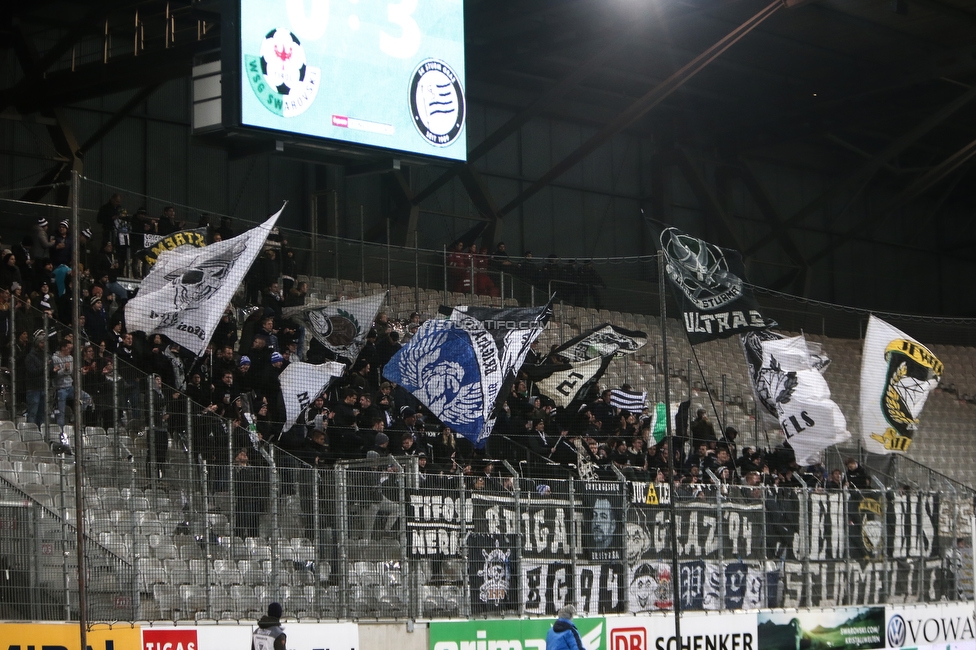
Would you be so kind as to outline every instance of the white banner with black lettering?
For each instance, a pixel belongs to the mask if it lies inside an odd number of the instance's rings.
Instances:
[[[259,254],[269,233],[283,210],[284,206],[261,225],[236,237],[201,248],[181,247],[175,250],[162,253],[150,272],[142,281],[137,295],[125,305],[126,326],[129,331],[142,331],[148,334],[162,334],[197,356],[202,355],[222,315],[244,277]]]
[[[851,438],[846,419],[837,404],[830,399],[830,389],[822,374],[811,362],[811,355],[803,336],[787,338],[762,342],[763,361],[757,384],[757,392],[768,395],[777,408],[780,425],[796,455],[796,462],[802,466],[819,462],[821,451],[829,446],[845,442]]]
[[[342,376],[346,369],[345,365],[335,362],[329,362],[317,365],[300,362],[291,362],[281,373],[279,379],[283,398],[286,410],[286,419],[282,431],[286,431],[292,427],[299,416],[317,397],[325,391],[334,379]]]
[[[566,408],[576,397],[584,386],[588,386],[593,379],[604,370],[608,360],[598,357],[590,360],[569,364],[564,369],[555,371],[547,377],[536,381],[536,386],[542,394],[552,399],[556,406]],[[541,370],[547,366],[540,366]]]
[[[919,417],[929,395],[938,384],[943,374],[943,364],[928,348],[898,329],[871,315],[863,344],[861,379],[860,412],[862,436],[866,450],[875,454],[906,453],[919,426]]]

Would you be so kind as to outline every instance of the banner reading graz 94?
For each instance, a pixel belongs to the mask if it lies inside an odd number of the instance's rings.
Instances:
[[[545,639],[553,623],[553,619],[525,619],[523,620],[500,620],[454,621],[446,622],[434,621],[429,624],[429,650],[459,650],[463,648],[518,648],[544,650],[546,646]],[[606,622],[603,617],[582,617],[574,620],[585,650],[605,650]]]
[[[752,291],[745,283],[744,266],[739,252],[714,245],[674,228],[651,221],[651,225],[657,232],[659,249],[664,256],[666,272],[676,299],[681,306],[686,333],[692,345],[768,327]]]

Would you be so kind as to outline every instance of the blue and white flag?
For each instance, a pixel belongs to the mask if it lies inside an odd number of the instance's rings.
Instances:
[[[426,321],[407,345],[397,352],[385,366],[383,372],[384,378],[401,385],[426,406],[439,420],[481,447],[494,427],[496,406],[504,399],[518,369],[522,365],[532,343],[541,334],[551,313],[549,305],[539,308],[494,309],[462,306],[449,310],[448,319]]]

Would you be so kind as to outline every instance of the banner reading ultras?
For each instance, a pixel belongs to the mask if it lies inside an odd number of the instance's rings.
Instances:
[[[465,123],[466,113],[462,0],[405,0],[366,2],[339,0],[241,0],[241,124],[245,125],[462,161],[466,159]]]

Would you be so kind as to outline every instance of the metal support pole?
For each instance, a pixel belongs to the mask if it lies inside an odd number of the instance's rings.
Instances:
[[[415,231],[414,236],[414,263],[415,271],[414,294],[414,311],[419,312],[420,310],[419,302],[420,280],[419,249],[419,232]]]
[[[465,481],[463,475],[454,475],[458,482],[459,498],[458,517],[462,525],[466,524],[465,512],[467,512],[469,505],[466,500]],[[464,580],[464,591],[462,601],[459,605],[459,614],[463,617],[469,617],[471,613],[471,592],[470,580]],[[461,558],[461,567],[468,567],[468,552],[467,535],[462,535],[460,544]]]
[[[227,488],[229,496],[230,512],[230,518],[232,526],[231,545],[231,557],[235,558],[235,542],[238,538],[236,529],[237,515],[237,506],[235,492],[234,460],[233,441],[233,431],[232,424],[229,420],[225,420],[224,425],[227,436],[227,467],[226,472]]]
[[[72,252],[72,332],[74,345],[73,376],[75,423],[74,429],[76,530],[77,536],[80,648],[86,648],[88,620],[86,587],[87,579],[84,542],[84,494],[83,487],[84,465],[81,377],[81,331],[80,326],[81,276],[79,263],[81,226],[78,206],[80,185],[78,171],[73,169],[71,174]],[[49,417],[45,411],[45,421],[49,423]]]
[[[128,459],[129,461],[129,495],[126,506],[129,511],[130,523],[130,533],[134,541],[136,539],[137,531],[137,523],[135,515],[135,509],[131,507],[131,499],[135,489],[137,471],[134,456],[130,455]],[[133,565],[131,591],[132,620],[137,620],[140,596],[139,581],[139,557],[137,553],[138,545],[133,545]]]
[[[150,485],[155,494],[157,489],[158,471],[157,461],[155,448],[157,431],[155,429],[155,392],[154,388],[155,380],[155,375],[149,375],[147,378],[148,385],[147,398],[148,420],[149,444],[148,449],[149,464],[147,470]]]
[[[70,568],[68,564],[69,547],[70,545],[67,518],[68,510],[66,500],[65,472],[64,461],[64,454],[58,455],[59,477],[59,483],[61,499],[61,505],[59,513],[61,517],[61,549],[63,572],[62,578],[64,593],[64,620],[71,620],[70,597],[68,576]],[[77,528],[84,525],[80,522],[76,522]]]
[[[335,469],[336,488],[337,496],[336,504],[338,512],[339,534],[339,550],[340,558],[339,565],[341,573],[340,577],[339,610],[340,618],[347,619],[349,608],[349,573],[348,569],[349,559],[348,545],[349,541],[349,521],[347,471],[344,466],[338,465]]]
[[[576,584],[576,576],[578,575],[577,564],[577,558],[580,551],[577,547],[577,541],[581,538],[579,521],[576,514],[577,510],[574,507],[570,509],[570,560],[573,577],[572,583],[573,587],[572,602],[577,604],[579,593],[579,585]],[[575,485],[575,479],[571,477],[568,480],[568,490],[571,503],[576,504]]]
[[[474,255],[469,255],[469,270],[470,292],[470,299],[474,302],[475,290],[475,259]]]
[[[675,634],[676,642],[679,648],[681,643],[680,623],[681,615],[681,590],[677,551],[678,547],[677,536],[677,521],[674,457],[675,450],[673,426],[670,415],[666,420],[666,432],[668,443],[668,452],[667,457],[671,498],[670,499],[670,526],[671,568],[674,594],[673,603],[675,618]],[[662,353],[664,361],[664,401],[666,405],[670,404],[670,382],[668,360],[667,314],[664,259],[663,254],[658,254],[658,269],[661,325],[662,339]]]
[[[365,294],[365,287],[366,283],[365,276],[365,239],[364,216],[364,209],[362,205],[360,207],[360,252],[361,274],[361,278],[360,293],[361,295]]]
[[[390,225],[390,218],[387,216],[386,223],[386,270],[388,290],[388,295],[392,295],[392,282],[391,259]]]
[[[271,452],[268,456],[271,462],[270,473],[270,496],[272,525],[271,542],[272,564],[272,579],[274,586],[276,600],[281,598],[279,574],[281,557],[280,558],[279,537],[280,526],[279,517],[279,479],[275,454],[275,447],[271,445]]]
[[[728,424],[727,415],[727,387],[726,382],[727,378],[727,374],[721,374],[721,387],[722,393],[721,397],[722,403],[722,420],[721,425],[723,429],[723,433]]]
[[[407,490],[406,492],[407,469],[404,465],[409,462],[410,473],[414,475],[418,474],[418,464],[416,456],[409,456],[404,460],[404,464],[394,462],[400,475],[398,491],[397,515],[401,573],[400,587],[403,591],[401,597],[407,604],[407,615],[411,620],[416,617],[414,603],[420,598],[412,598],[411,594],[407,593],[408,586],[412,584],[411,578],[412,570],[408,543],[407,522]]]
[[[16,326],[16,300],[15,296],[11,291],[10,300],[10,329],[11,333],[9,366],[11,381],[11,388],[10,409],[11,417],[15,422],[17,417],[16,400],[17,391],[16,370],[16,345],[17,341]]]
[[[43,314],[43,353],[45,361],[44,372],[43,413],[43,431],[45,439],[49,444],[52,443],[50,432],[50,424],[51,410],[50,406],[51,370],[50,340],[49,335],[50,319],[46,310]]]
[[[448,278],[448,261],[447,246],[443,245],[442,253],[443,263],[443,296],[444,294],[443,304],[447,305],[450,304],[448,298],[449,285]]]
[[[328,561],[320,551],[322,534],[320,522],[320,474],[318,469],[312,465],[307,468],[299,468],[298,473],[309,472],[312,488],[312,540],[317,574],[321,575],[323,561],[328,567]],[[316,612],[321,611],[322,593],[323,588],[320,580],[316,580],[313,606]],[[308,484],[303,481],[298,485]]]
[[[209,514],[210,513],[209,500],[209,492],[207,484],[208,476],[206,461],[201,462],[201,488],[203,500],[204,532],[204,549],[206,561],[204,567],[206,591],[206,609],[210,617],[216,618],[213,611],[213,596],[212,598],[213,585],[210,576],[211,565],[213,560],[213,556],[211,548],[212,526]],[[191,463],[188,468],[192,476],[195,472],[194,465]],[[191,495],[194,490],[191,489]]]
[[[499,308],[503,308],[505,299],[505,274],[503,270],[500,274],[500,299]]]

